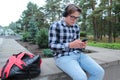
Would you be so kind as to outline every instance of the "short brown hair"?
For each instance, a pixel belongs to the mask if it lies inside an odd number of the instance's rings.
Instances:
[[[80,14],[82,11],[83,10],[79,7],[73,4],[69,4],[65,9],[64,13],[63,14],[64,18],[65,17],[75,12],[76,11],[78,11]]]

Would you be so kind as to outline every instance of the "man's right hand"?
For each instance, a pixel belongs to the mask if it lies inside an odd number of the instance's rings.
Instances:
[[[74,40],[74,41],[69,43],[69,48],[85,48],[86,46],[86,42],[82,42],[81,40],[77,39],[78,40]]]

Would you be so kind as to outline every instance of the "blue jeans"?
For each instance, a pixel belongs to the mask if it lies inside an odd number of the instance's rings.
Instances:
[[[55,58],[55,62],[57,66],[70,76],[73,80],[103,80],[104,75],[104,71],[102,67],[99,65],[91,58],[87,55],[82,53],[72,52],[68,53],[70,54],[68,57],[68,55],[57,58]],[[88,73],[88,75],[85,74]]]

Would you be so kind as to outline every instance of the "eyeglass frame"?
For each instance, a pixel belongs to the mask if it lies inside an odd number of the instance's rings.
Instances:
[[[69,15],[71,19],[77,20],[79,17],[74,17],[76,16]]]

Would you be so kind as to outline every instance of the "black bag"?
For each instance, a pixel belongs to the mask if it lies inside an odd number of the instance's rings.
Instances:
[[[1,71],[1,80],[15,80],[30,79],[36,77],[40,74],[41,70],[40,66],[42,61],[40,55],[38,55],[36,56],[30,53],[22,52],[18,53],[20,54],[15,54],[9,58],[4,66]]]

